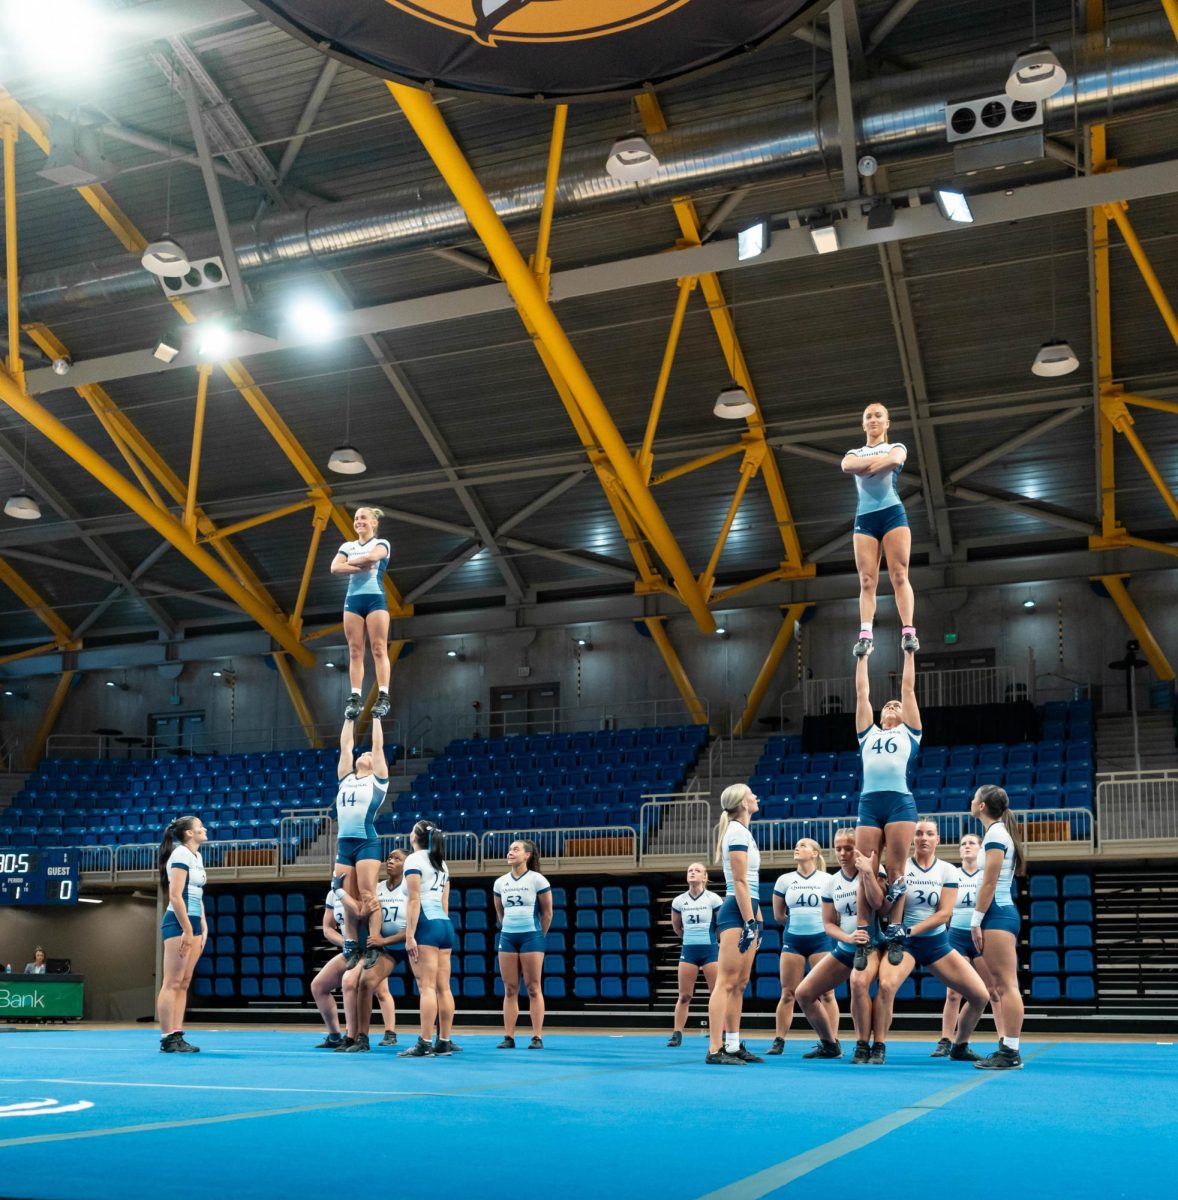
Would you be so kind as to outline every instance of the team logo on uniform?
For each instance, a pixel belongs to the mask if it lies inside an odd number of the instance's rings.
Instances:
[[[687,4],[691,0],[385,0],[392,6],[414,16],[452,31],[466,34],[487,47],[505,41],[527,43],[560,43],[607,36],[650,23]]]

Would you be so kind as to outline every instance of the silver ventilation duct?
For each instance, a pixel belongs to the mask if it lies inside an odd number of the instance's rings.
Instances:
[[[840,159],[834,97],[825,97],[818,107],[817,129],[810,101],[780,104],[768,89],[744,95],[741,110],[715,120],[672,129],[652,139],[662,166],[656,178],[640,185],[612,180],[604,171],[605,146],[595,144],[566,150],[556,204],[556,214],[632,206],[637,198],[667,199],[696,191],[738,188],[759,181],[803,174]],[[277,213],[231,228],[240,267],[245,276],[287,268],[339,268],[390,252],[442,247],[471,237],[467,220],[440,177],[423,186],[392,187],[378,198],[330,203],[302,211]],[[1107,47],[1099,34],[1078,38],[1073,50],[1070,38],[1052,44],[1075,81],[1046,103],[1046,132],[1070,132],[1076,121],[1105,120],[1178,103],[1178,47],[1164,18],[1114,25]],[[999,91],[1010,67],[1010,53],[1004,51],[859,83],[853,92],[859,149],[885,162],[945,151],[944,102]],[[44,321],[82,306],[98,306],[159,296],[158,284],[131,255],[26,276],[20,283],[25,317]],[[540,208],[546,160],[541,155],[489,173],[483,181],[493,205],[510,228],[536,220]],[[185,244],[196,258],[219,252],[214,231],[185,236]]]

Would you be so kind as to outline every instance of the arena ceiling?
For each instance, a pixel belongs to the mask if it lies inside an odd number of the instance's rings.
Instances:
[[[322,530],[300,614],[303,629],[337,621],[341,590],[326,568],[345,527],[330,505],[381,504],[393,549],[391,577],[407,616],[398,629],[461,629],[473,610],[502,609],[522,621],[607,601],[638,612],[683,612],[685,599],[706,632],[709,607],[854,595],[851,485],[837,470],[866,402],[885,402],[910,455],[903,480],[923,580],[959,584],[1171,567],[1178,509],[1178,320],[1178,38],[1161,3],[887,0],[794,5],[802,23],[744,55],[631,99],[616,96],[569,105],[551,235],[552,310],[603,406],[588,420],[543,334],[533,335],[396,98],[379,78],[320,51],[237,1],[106,3],[120,26],[108,57],[69,90],[6,50],[0,80],[16,104],[15,184],[24,372],[37,408],[0,408],[0,492],[32,494],[44,514],[37,522],[0,517],[0,658],[39,646],[126,644],[262,626],[290,650],[317,512]],[[535,253],[555,106],[438,90],[435,105],[526,258]],[[234,361],[211,370],[195,498],[183,532],[200,371],[190,328],[169,368],[151,356],[158,342],[179,337],[184,317],[128,250],[168,232],[195,257],[236,255],[241,279],[184,298],[193,319],[236,313]],[[1046,102],[1042,143],[987,140],[977,152],[993,164],[968,175],[945,135],[944,104],[1002,92],[1009,63],[1031,40],[1031,12],[1076,84]],[[663,166],[649,183],[615,182],[604,171],[613,140],[644,129]],[[311,343],[284,322],[292,298],[312,296],[335,311],[341,336]],[[966,186],[977,220],[956,228],[935,209],[930,186],[952,178]],[[1052,336],[1068,340],[1082,365],[1058,379],[1031,375],[1034,353]],[[712,403],[737,378],[760,402],[750,422],[717,420]],[[773,226],[768,254],[737,264],[736,232],[761,217]],[[327,471],[328,455],[346,439],[362,449],[368,472],[350,479]],[[840,249],[819,256],[807,225],[834,218]],[[646,463],[641,452],[664,359],[666,392]],[[83,190],[61,181],[78,162],[103,176]],[[1158,479],[1114,422],[1126,412]],[[201,142],[225,213],[219,237]],[[673,359],[665,352],[680,298],[683,324]],[[879,162],[872,176],[855,168],[863,154]]]

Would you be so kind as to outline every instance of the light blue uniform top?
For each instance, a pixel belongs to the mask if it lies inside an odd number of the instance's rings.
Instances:
[[[881,510],[902,503],[897,488],[898,478],[903,468],[902,464],[891,471],[868,476],[853,475],[857,489],[857,501],[856,516]],[[897,448],[903,450],[906,458],[906,448],[903,444],[882,442],[874,447],[865,446],[846,452],[856,457],[867,459],[885,457]]]
[[[956,866],[936,857],[927,869],[918,865],[911,857],[907,862],[905,874],[907,889],[903,914],[904,924],[910,927],[932,915],[939,907],[943,893],[947,888],[958,889],[958,872]],[[938,925],[916,936],[932,936],[944,932],[945,925]]]
[[[862,793],[889,792],[911,794],[907,779],[908,768],[920,748],[922,731],[903,724],[885,731],[877,724],[873,724],[867,731],[858,733],[862,762]]]
[[[760,852],[748,827],[741,823],[731,820],[724,832],[721,848],[722,861],[726,885],[726,896],[736,897],[732,867],[730,861],[730,852],[733,850],[746,852],[746,878],[754,913],[759,901],[759,888]]]
[[[443,906],[443,896],[449,877],[445,864],[440,870],[436,870],[430,862],[427,850],[413,851],[406,861],[404,872],[406,882],[411,875],[418,875],[421,879],[420,897],[421,905],[421,914],[424,918],[432,920],[449,920],[448,915]]]
[[[827,882],[823,896],[824,901],[829,901],[833,905],[842,932],[855,933],[857,926],[857,903],[859,882],[857,874],[849,878],[841,868],[838,872],[827,876]]]
[[[680,914],[683,931],[682,945],[708,945],[717,943],[715,912],[724,904],[721,897],[706,888],[696,897],[688,890],[675,897],[671,905],[672,911]]]
[[[492,894],[500,898],[503,908],[502,933],[542,932],[542,927],[538,907],[538,897],[551,891],[550,883],[543,875],[527,869],[522,876],[516,877],[509,871],[495,881]]]
[[[825,930],[822,909],[823,898],[830,882],[830,875],[824,871],[816,870],[806,877],[796,870],[780,876],[774,885],[774,893],[782,898],[788,910],[787,932],[798,934],[822,934]]]
[[[976,905],[977,894],[983,879],[984,871],[980,866],[971,873],[966,871],[963,867],[958,867],[959,886],[958,897],[951,917],[950,924],[952,928],[968,930],[971,926],[972,915]]]
[[[381,881],[378,885],[376,895],[381,907],[382,918],[381,937],[390,937],[405,931],[407,920],[407,891],[404,879],[394,888],[389,888],[387,881]]]
[[[389,780],[371,774],[361,778],[350,772],[340,782],[336,800],[337,832],[339,838],[353,838],[370,839],[378,837],[374,822],[376,814],[383,802],[388,788]]]
[[[200,917],[202,913],[203,890],[207,879],[207,874],[200,855],[181,845],[177,845],[168,858],[166,865],[166,872],[170,881],[174,870],[184,870],[186,877],[183,893],[185,910],[190,917]]]
[[[1014,904],[1012,886],[1016,861],[1013,841],[1003,822],[994,822],[983,835],[983,855],[994,849],[1002,850],[1004,855],[992,903],[996,906],[1010,906]]]
[[[348,577],[347,597],[383,594],[382,578],[389,561],[391,547],[387,539],[375,538],[364,542],[354,540],[342,544],[338,552],[348,559],[352,556],[366,553],[378,546],[385,546],[386,556],[367,569]]]

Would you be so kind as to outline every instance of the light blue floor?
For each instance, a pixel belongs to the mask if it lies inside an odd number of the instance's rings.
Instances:
[[[36,1200],[236,1200],[237,1196],[332,1199],[342,1190],[385,1196],[581,1200],[793,1197],[856,1180],[869,1193],[890,1197],[926,1181],[930,1196],[1045,1199],[1136,1195],[1170,1177],[1178,1115],[1178,1050],[1167,1044],[1024,1043],[1025,1071],[995,1076],[928,1055],[930,1044],[895,1042],[883,1067],[799,1061],[807,1041],[792,1040],[784,1057],[741,1068],[707,1067],[701,1038],[669,1050],[663,1037],[551,1036],[544,1052],[496,1052],[497,1035],[463,1035],[464,1052],[446,1060],[399,1060],[391,1048],[347,1056],[314,1050],[315,1034],[237,1030],[191,1034],[202,1054],[161,1056],[152,1031],[0,1032],[0,1196]]]

